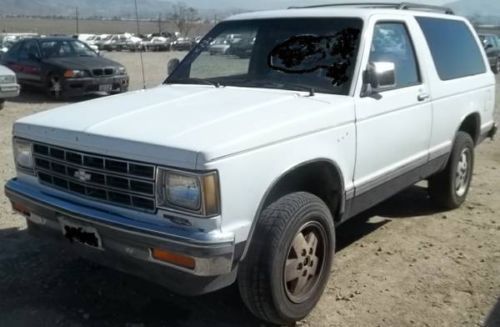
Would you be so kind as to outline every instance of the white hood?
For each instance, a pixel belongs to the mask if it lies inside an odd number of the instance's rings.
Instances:
[[[203,85],[166,85],[144,91],[137,91],[66,106],[27,117],[15,122],[14,135],[80,150],[183,168],[194,169],[201,167],[203,163],[272,144],[339,124],[334,113],[339,106],[353,106],[353,99],[345,96],[321,95],[310,97],[303,93],[289,91],[228,87],[217,88]]]

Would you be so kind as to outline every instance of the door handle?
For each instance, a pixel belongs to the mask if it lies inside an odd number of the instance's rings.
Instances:
[[[421,102],[426,100],[430,98],[430,94],[429,94],[425,92],[422,92],[418,95],[417,100]]]

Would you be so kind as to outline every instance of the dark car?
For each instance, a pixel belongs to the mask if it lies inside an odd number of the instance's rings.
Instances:
[[[240,58],[250,58],[254,47],[255,41],[255,37],[250,37],[252,38],[244,38],[232,44],[228,52],[232,55],[234,55]]]
[[[497,74],[500,72],[500,42],[497,36],[493,34],[480,34],[479,36],[482,42],[487,54],[489,62],[494,73]]]
[[[73,38],[35,38],[19,41],[9,50],[2,59],[3,64],[9,67],[16,73],[19,83],[44,89],[51,97],[76,96],[100,92],[105,92],[111,94],[128,91],[129,79],[124,66],[116,62],[100,56],[86,44]]]

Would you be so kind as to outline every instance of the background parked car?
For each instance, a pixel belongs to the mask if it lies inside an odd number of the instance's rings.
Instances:
[[[181,37],[171,43],[171,49],[175,51],[187,51],[191,50],[191,49],[195,43],[192,39],[188,38],[185,38]]]
[[[0,65],[0,110],[3,109],[4,103],[6,98],[15,97],[19,95],[20,87],[17,83],[16,76],[14,72],[8,68],[4,66]]]
[[[217,39],[210,45],[209,50],[210,55],[224,55],[228,54],[228,51],[231,47],[230,41],[223,38],[221,39]]]
[[[231,48],[229,49],[229,53],[240,58],[250,58],[251,56],[255,41],[255,37],[250,37],[252,38],[244,38],[235,43],[231,44]]]
[[[492,71],[497,75],[500,71],[500,42],[497,36],[493,34],[480,34],[479,36],[482,41],[486,51]]]
[[[154,36],[143,41],[142,44],[142,49],[146,51],[170,51],[171,45],[170,39],[165,37],[159,36]]]
[[[119,34],[113,35],[108,39],[101,44],[100,48],[101,50],[112,51],[122,51],[126,50],[131,51],[136,51],[141,49],[141,45],[143,41],[141,38],[133,36],[132,34],[125,33],[123,34]]]
[[[101,57],[84,43],[72,38],[34,38],[20,41],[13,46],[2,59],[3,63],[15,72],[20,84],[38,87],[43,89],[51,96],[57,98],[63,96],[75,96],[98,92],[115,93],[128,91],[129,78],[125,69],[122,65],[109,59]]]

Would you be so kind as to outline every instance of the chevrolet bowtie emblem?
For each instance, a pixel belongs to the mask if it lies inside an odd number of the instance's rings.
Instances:
[[[77,170],[79,171],[75,171],[74,176],[76,178],[83,182],[86,182],[91,180],[92,175],[81,169]]]

